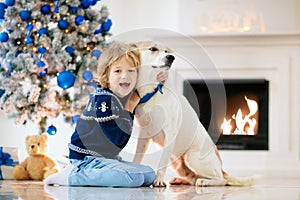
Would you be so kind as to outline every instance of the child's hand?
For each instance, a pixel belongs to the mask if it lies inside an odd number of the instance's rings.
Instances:
[[[157,77],[156,78],[158,82],[162,82],[166,80],[167,80],[169,74],[169,70],[165,70],[161,72],[157,75]]]
[[[133,112],[135,108],[138,104],[140,100],[140,98],[137,92],[133,92],[127,101],[125,105],[124,109],[129,111],[129,112],[133,113]]]

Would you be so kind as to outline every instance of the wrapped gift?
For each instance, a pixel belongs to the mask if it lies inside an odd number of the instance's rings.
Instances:
[[[19,164],[19,149],[14,147],[0,147],[0,180],[3,179],[13,179],[13,170],[15,166]]]

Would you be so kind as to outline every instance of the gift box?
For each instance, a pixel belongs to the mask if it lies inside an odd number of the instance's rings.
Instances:
[[[0,180],[3,179],[13,179],[13,170],[15,166],[19,164],[19,149],[14,147],[0,147]]]

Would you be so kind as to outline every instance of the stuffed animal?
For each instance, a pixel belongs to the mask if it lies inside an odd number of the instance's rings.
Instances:
[[[48,135],[44,133],[45,134],[39,135],[34,135],[28,136],[27,135],[25,145],[26,143],[26,149],[29,155],[26,159],[14,168],[13,175],[14,179],[19,180],[43,180],[49,176],[49,175],[54,174],[59,172],[59,168],[58,165],[53,159],[46,155],[46,154],[48,150]]]

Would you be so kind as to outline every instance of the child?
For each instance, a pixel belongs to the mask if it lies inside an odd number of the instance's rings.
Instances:
[[[133,112],[140,99],[134,91],[138,74],[139,58],[130,45],[119,42],[115,42],[107,50],[102,53],[99,60],[97,75],[101,88],[97,88],[94,94],[91,95],[88,103],[79,120],[77,120],[75,132],[73,133],[69,147],[69,152],[70,164],[59,173],[48,177],[45,181],[46,184],[52,184],[76,186],[97,186],[120,187],[129,187],[150,186],[153,182],[155,178],[155,173],[153,169],[147,166],[129,162],[122,161],[118,156],[119,152],[123,149],[129,140],[133,125]],[[160,74],[156,77],[160,82],[167,78],[167,74]]]

